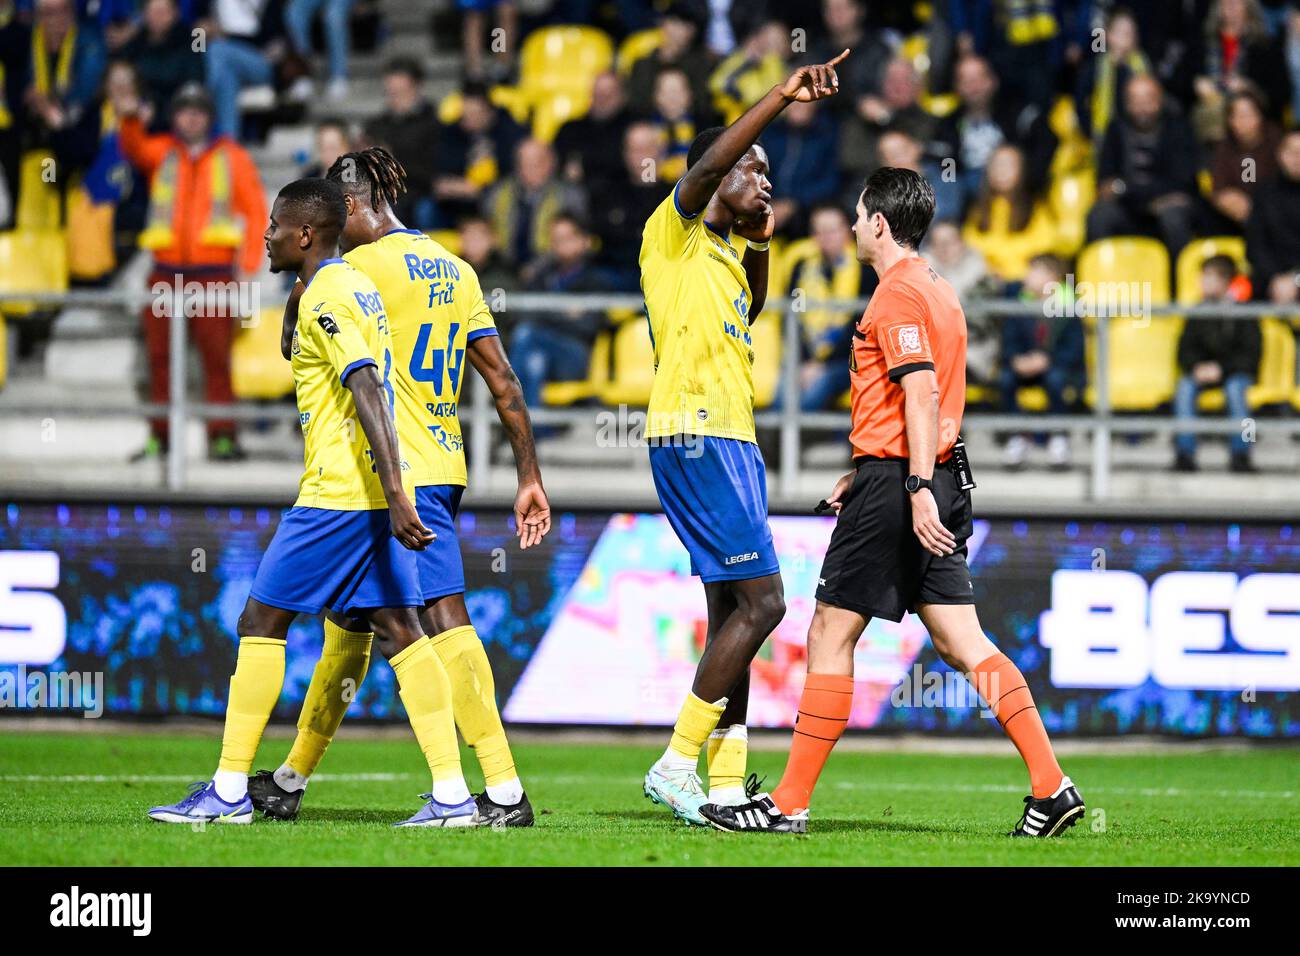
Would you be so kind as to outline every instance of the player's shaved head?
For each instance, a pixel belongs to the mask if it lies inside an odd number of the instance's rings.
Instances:
[[[335,244],[348,214],[342,191],[337,184],[321,178],[303,178],[290,183],[281,190],[277,198],[278,213],[277,217],[287,224],[298,226],[308,225],[328,243]]]
[[[339,238],[347,218],[347,209],[342,192],[338,185],[319,178],[292,181],[280,191],[271,209],[269,225],[264,235],[272,272],[298,271],[309,258],[337,254]]]

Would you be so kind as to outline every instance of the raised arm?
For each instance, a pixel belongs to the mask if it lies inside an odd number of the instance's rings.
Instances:
[[[497,413],[510,443],[516,464],[518,488],[515,504],[516,533],[519,537],[521,550],[539,543],[550,529],[551,522],[549,504],[542,483],[528,411],[519,382],[501,345],[499,335],[480,335],[468,344],[468,353],[472,365],[485,382],[494,399]]]
[[[374,456],[376,468],[389,509],[393,534],[405,548],[422,551],[434,538],[433,533],[423,525],[413,504],[402,486],[401,462],[395,423],[385,396],[385,391],[374,366],[368,364],[349,373],[343,383],[351,390],[357,411],[357,417]]]
[[[727,128],[683,178],[677,188],[677,200],[682,212],[690,216],[704,209],[723,180],[732,168],[757,140],[764,129],[792,101],[814,101],[834,95],[839,90],[835,67],[851,52],[847,49],[826,64],[799,67],[781,86],[776,86]]]

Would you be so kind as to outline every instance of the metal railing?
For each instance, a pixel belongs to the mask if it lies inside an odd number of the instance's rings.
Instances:
[[[1300,304],[1291,308],[1265,304],[1186,306],[1170,304],[1150,307],[1141,315],[1079,308],[1076,315],[1089,321],[1094,342],[1089,380],[1094,398],[1090,412],[1066,415],[974,413],[964,416],[962,431],[1087,431],[1092,437],[1088,498],[1101,502],[1109,496],[1112,465],[1111,446],[1115,432],[1222,434],[1239,433],[1243,424],[1221,419],[1180,420],[1168,415],[1116,414],[1110,403],[1110,349],[1111,322],[1149,323],[1152,317],[1178,315],[1190,320],[1221,319],[1300,318]],[[6,401],[0,392],[0,414],[54,414],[167,416],[172,436],[183,436],[189,419],[266,420],[277,413],[265,404],[246,401],[227,406],[190,402],[187,396],[187,322],[170,322],[170,391],[167,405],[141,402],[108,406],[93,402],[26,403]],[[757,409],[755,419],[759,429],[777,429],[781,455],[777,479],[779,494],[792,497],[799,483],[804,431],[848,429],[847,411],[802,412],[796,387],[782,387],[780,408]],[[60,293],[0,292],[0,303],[18,301],[46,306],[78,306],[120,312],[122,334],[135,334],[138,312],[156,301],[154,293],[143,289],[76,290]],[[541,311],[643,310],[644,300],[636,294],[573,294],[510,292],[499,298],[498,319],[505,328],[518,315]],[[868,299],[817,300],[784,297],[769,299],[764,309],[781,313],[783,346],[781,378],[785,384],[798,382],[801,348],[800,316],[806,311],[825,310],[861,314]],[[492,493],[490,450],[495,418],[491,397],[481,378],[470,375],[468,416],[460,415],[472,448],[483,450],[471,457],[471,486]],[[1043,316],[1043,304],[1001,299],[973,299],[962,304],[968,316]],[[572,407],[543,407],[529,410],[536,423],[566,425],[588,420],[591,411]],[[171,441],[166,470],[166,486],[175,492],[186,488],[184,440]],[[1271,419],[1258,422],[1256,434],[1300,435],[1300,419]]]

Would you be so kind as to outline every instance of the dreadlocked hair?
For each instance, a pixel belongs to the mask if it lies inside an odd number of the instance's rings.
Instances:
[[[348,191],[360,191],[362,186],[367,186],[372,207],[377,211],[385,204],[393,207],[400,196],[406,192],[406,170],[385,147],[375,146],[360,151],[345,153],[334,162],[326,174],[326,178],[339,184]]]

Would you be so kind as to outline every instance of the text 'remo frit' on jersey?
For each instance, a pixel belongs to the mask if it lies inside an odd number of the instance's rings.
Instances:
[[[367,510],[387,507],[370,444],[359,421],[352,393],[345,383],[348,376],[367,366],[374,366],[388,394],[390,408],[394,405],[391,375],[392,345],[382,298],[369,277],[340,259],[325,260],[312,278],[299,301],[297,322],[293,333],[291,362],[304,445],[305,468],[295,506],[340,510]],[[410,474],[403,462],[404,479]]]
[[[676,202],[680,182],[646,222],[640,254],[641,281],[654,350],[655,375],[648,407],[646,438],[664,437],[685,433],[755,442],[754,417],[753,348],[748,315],[752,297],[741,257],[728,238],[705,223],[702,211],[687,217]]]
[[[382,292],[392,334],[399,438],[404,455],[410,463],[416,487],[467,484],[462,432],[458,416],[459,397],[467,369],[466,346],[479,337],[498,333],[472,266],[417,229],[395,230],[346,254],[347,261],[365,273]]]

